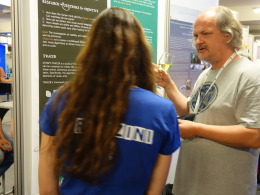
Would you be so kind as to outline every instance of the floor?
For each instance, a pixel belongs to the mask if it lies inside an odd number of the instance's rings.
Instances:
[[[259,192],[257,189],[256,191],[256,195],[260,195],[260,184],[258,184],[258,186]]]

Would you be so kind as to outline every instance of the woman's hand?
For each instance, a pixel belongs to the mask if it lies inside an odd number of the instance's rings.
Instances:
[[[12,148],[11,144],[8,140],[4,139],[0,139],[0,146],[1,150],[5,151],[3,152],[8,152],[12,150]],[[11,147],[9,148],[2,147],[5,145],[9,145]]]

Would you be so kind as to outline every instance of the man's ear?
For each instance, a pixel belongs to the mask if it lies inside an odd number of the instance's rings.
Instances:
[[[227,42],[231,39],[231,35],[229,34],[224,35],[225,37],[225,41]]]

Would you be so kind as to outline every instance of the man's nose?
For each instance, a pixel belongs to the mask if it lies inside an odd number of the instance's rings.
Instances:
[[[196,45],[200,45],[200,44],[204,43],[204,40],[202,36],[201,35],[197,35],[195,43]]]

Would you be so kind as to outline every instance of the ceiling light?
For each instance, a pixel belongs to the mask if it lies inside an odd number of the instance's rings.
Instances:
[[[254,8],[254,12],[259,13],[260,13],[260,8]]]

